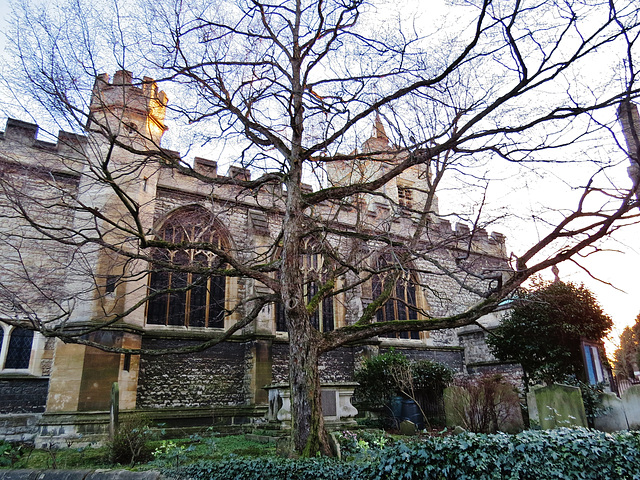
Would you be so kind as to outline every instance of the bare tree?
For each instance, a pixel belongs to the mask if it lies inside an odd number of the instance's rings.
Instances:
[[[318,360],[323,353],[352,342],[395,332],[427,331],[469,325],[491,311],[533,273],[585,253],[621,225],[633,221],[636,190],[608,183],[605,175],[617,105],[639,95],[636,64],[639,17],[633,1],[547,2],[454,2],[446,28],[436,28],[431,19],[399,20],[381,4],[353,1],[169,0],[124,6],[115,0],[100,6],[78,0],[43,11],[24,3],[13,20],[13,67],[4,74],[5,86],[33,116],[46,111],[59,126],[87,136],[64,136],[65,152],[51,152],[46,163],[32,161],[19,149],[4,158],[2,217],[17,226],[0,237],[13,280],[0,285],[3,319],[64,339],[115,351],[140,353],[134,345],[102,345],[89,333],[138,321],[156,297],[194,292],[212,277],[229,277],[253,286],[250,294],[224,309],[224,332],[185,350],[207,349],[253,323],[266,305],[282,304],[289,337],[294,449],[307,455],[330,452],[321,415]],[[505,173],[556,167],[574,161],[567,183],[579,194],[566,205],[554,205],[539,241],[510,258],[482,255],[477,239],[500,246],[503,238],[486,239],[485,229],[500,216],[487,200],[488,185]],[[159,175],[169,169],[196,182],[203,198],[236,198],[224,207],[229,211],[247,204],[273,209],[279,224],[269,243],[248,251],[210,233],[224,215],[194,213],[202,227],[195,231],[188,222],[163,230],[153,221],[159,207],[150,193]],[[232,153],[236,169],[224,177],[186,162],[160,142],[165,129],[165,121],[179,134],[165,139],[169,146],[208,144]],[[355,296],[364,288],[372,288],[371,303],[349,304],[345,325],[325,332],[315,324],[325,299]],[[470,209],[439,209],[436,193],[441,189],[472,197]],[[27,264],[21,242],[51,258],[39,265]],[[411,299],[413,288],[427,293],[433,308],[418,308]],[[464,308],[451,308],[448,294],[454,287],[467,299]],[[205,251],[207,260],[177,258],[180,251]],[[471,227],[450,232],[447,219],[467,220]],[[384,217],[366,214],[378,204],[390,212]],[[310,268],[305,262],[312,256],[322,257],[322,267]],[[375,135],[359,150],[375,118]],[[583,70],[594,65],[610,67],[597,70],[593,78]],[[163,271],[176,281],[153,283]],[[404,311],[403,315],[387,315],[388,304]],[[110,83],[103,71],[122,70]],[[127,295],[109,291],[116,283]],[[304,180],[316,183],[313,191],[304,187]],[[130,76],[129,69],[151,77]],[[175,99],[170,103],[158,84]]]

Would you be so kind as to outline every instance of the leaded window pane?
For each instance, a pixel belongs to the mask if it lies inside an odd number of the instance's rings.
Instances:
[[[186,288],[188,284],[188,272],[174,271],[171,274],[171,289],[169,301],[169,325],[173,325],[177,326],[185,324],[185,314],[187,295]],[[187,265],[189,262],[188,252],[178,251],[174,258],[175,265]]]
[[[409,279],[405,278],[398,279],[395,288],[395,295],[388,299],[386,303],[376,311],[376,318],[377,322],[414,320],[418,319],[415,284]],[[372,277],[372,290],[373,300],[382,294],[385,272]],[[413,329],[412,331],[386,334],[379,336],[388,338],[419,339],[419,331]],[[389,264],[388,259],[381,257],[378,261],[378,268],[383,268]]]
[[[207,300],[207,276],[193,274],[193,287],[190,292],[189,326],[198,327],[206,327]],[[194,264],[198,266],[207,266],[207,257],[202,253],[198,253],[194,259]]]
[[[285,317],[284,306],[281,302],[275,304],[276,329],[279,332],[286,332],[288,331]]]
[[[161,293],[152,297],[149,301],[147,316],[147,322],[151,324],[157,324],[166,325],[167,309],[169,299],[169,295],[166,293]],[[150,295],[167,289],[170,277],[168,272],[164,271],[155,271],[151,273],[150,286]]]
[[[209,318],[208,327],[223,328],[224,326],[225,302],[225,290],[226,278],[221,276],[212,276],[210,279],[210,295]]]
[[[307,284],[307,303],[309,303],[313,297],[317,294],[318,290],[317,286],[315,282],[311,282]],[[312,314],[310,320],[312,326],[317,330],[319,329],[320,312],[317,308]]]
[[[5,363],[5,369],[28,369],[31,353],[33,337],[33,331],[20,328],[16,328],[10,333],[7,355]]]
[[[225,277],[214,276],[210,277],[169,267],[160,266],[151,272],[149,283],[149,293],[168,291],[151,298],[148,303],[147,323],[152,324],[201,327],[224,327]],[[223,247],[221,240],[216,231],[199,226],[207,223],[206,214],[201,211],[191,211],[176,214],[159,234],[162,239],[175,243],[186,242],[197,242],[208,243],[217,248]],[[155,257],[164,262],[178,266],[194,265],[206,268],[215,264],[216,257],[192,250],[184,250],[173,252],[166,250],[157,250]]]
[[[328,297],[323,300],[322,305],[323,330],[326,332],[334,330],[334,316],[333,301],[333,297]]]

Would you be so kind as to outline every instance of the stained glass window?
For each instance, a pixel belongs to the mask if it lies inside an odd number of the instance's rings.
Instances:
[[[376,320],[380,322],[410,320],[418,320],[418,314],[416,296],[416,287],[415,283],[408,272],[404,272],[397,280],[394,291],[391,296],[387,301],[376,313]],[[385,271],[386,267],[391,266],[391,260],[386,257],[380,257],[378,261],[378,268],[382,271],[378,274],[373,276],[372,283],[372,293],[374,299],[380,296],[383,292],[384,282],[386,277],[395,273],[392,269]],[[419,331],[413,330],[408,332],[391,333],[383,336],[394,338],[415,339],[420,339]]]
[[[200,210],[175,213],[165,224],[159,235],[161,239],[174,243],[185,243],[200,244],[201,248],[196,247],[182,250],[157,250],[154,254],[154,263],[150,276],[147,324],[182,326],[224,328],[226,277],[209,273],[222,265],[219,258],[212,250],[225,250],[225,245],[215,224],[207,213]],[[196,272],[200,268],[204,273]]]
[[[7,354],[4,366],[5,369],[28,369],[31,355],[33,338],[34,333],[32,331],[21,328],[15,328],[10,332]]]

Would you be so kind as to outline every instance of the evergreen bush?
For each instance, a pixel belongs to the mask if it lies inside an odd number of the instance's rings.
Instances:
[[[425,479],[442,480],[515,480],[544,479],[625,480],[640,479],[640,432],[621,432],[613,434],[590,430],[561,428],[556,430],[538,431],[531,430],[512,435],[503,433],[491,434],[465,433],[453,436],[430,437],[410,442],[397,442],[378,448],[367,447],[367,455],[360,460],[341,461],[325,458],[292,460],[276,458],[248,458],[232,457],[218,462],[205,462],[188,466],[173,477],[185,480],[219,480],[232,478],[236,480],[307,480],[311,479],[330,480],[354,479],[365,480]]]
[[[398,372],[406,370],[411,378],[412,387],[416,393],[434,393],[440,396],[443,389],[452,381],[454,374],[452,370],[446,366],[439,363],[427,360],[410,360],[400,353],[392,349],[390,351],[368,359],[363,363],[362,367],[355,372],[355,379],[359,384],[355,392],[355,398],[366,408],[382,408],[390,403],[392,396],[402,395],[402,387]]]

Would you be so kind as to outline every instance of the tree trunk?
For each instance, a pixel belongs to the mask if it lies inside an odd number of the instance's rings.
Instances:
[[[287,210],[284,225],[281,276],[281,289],[289,336],[290,353],[289,358],[289,380],[291,395],[292,417],[292,447],[295,452],[304,456],[313,456],[318,452],[331,455],[322,415],[318,363],[320,335],[311,325],[304,296],[304,274],[302,270],[302,240],[305,234],[305,226],[300,213],[301,194],[300,189],[300,176],[301,168],[297,168],[291,173],[294,180],[288,184]]]
[[[300,162],[293,161],[287,188],[287,207],[283,224],[283,241],[281,275],[281,294],[286,317],[289,335],[289,378],[292,412],[292,447],[296,453],[305,456],[313,456],[318,452],[327,455],[331,454],[322,414],[320,384],[318,365],[320,334],[311,325],[304,294],[304,283],[305,277],[302,265],[303,239],[307,232],[302,212],[301,177],[302,170]]]
[[[318,452],[327,455],[332,455],[324,425],[321,403],[321,392],[318,365],[318,354],[317,343],[314,338],[315,333],[309,323],[305,320],[306,328],[292,328],[289,333],[290,348],[289,367],[289,377],[291,392],[292,422],[292,442],[294,451],[303,456],[313,456]]]
[[[295,452],[304,456],[313,456],[319,452],[327,455],[331,454],[322,416],[320,382],[318,366],[320,335],[311,325],[306,303],[304,287],[305,275],[302,268],[303,240],[308,233],[309,226],[306,222],[302,197],[303,147],[304,115],[302,75],[302,50],[299,44],[298,34],[302,15],[302,1],[296,0],[295,24],[293,28],[293,43],[291,63],[291,105],[292,109],[291,126],[291,150],[289,154],[289,172],[285,183],[287,188],[286,209],[283,224],[283,242],[281,276],[281,294],[288,326],[290,351],[289,362],[289,377],[292,413],[292,447]]]

